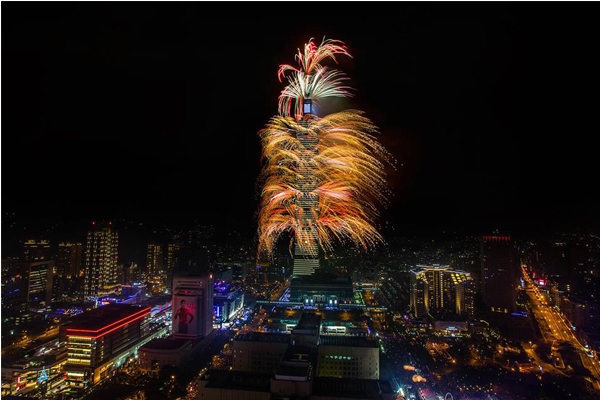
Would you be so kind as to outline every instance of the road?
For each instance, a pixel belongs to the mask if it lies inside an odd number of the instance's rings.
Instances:
[[[534,314],[539,321],[543,320],[549,328],[547,331],[542,330],[545,341],[550,344],[554,344],[554,341],[571,344],[576,350],[584,367],[590,371],[594,387],[600,390],[600,364],[597,358],[593,358],[589,356],[589,352],[574,334],[570,324],[555,308],[551,306],[548,300],[533,281],[525,266],[522,266],[523,276],[527,284],[527,292],[532,302]]]

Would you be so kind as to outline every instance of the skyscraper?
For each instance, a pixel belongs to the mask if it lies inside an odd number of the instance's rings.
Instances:
[[[42,240],[30,239],[24,242],[23,249],[23,261],[32,261],[50,260],[50,244],[49,240],[41,239]]]
[[[299,124],[306,130],[296,132],[297,138],[302,148],[299,165],[297,183],[300,193],[296,200],[296,212],[300,214],[296,216],[299,222],[298,232],[296,232],[296,240],[294,252],[294,260],[293,273],[294,277],[312,275],[319,267],[319,250],[315,222],[318,216],[312,214],[317,212],[318,197],[311,195],[317,187],[318,183],[315,174],[311,171],[315,168],[314,161],[319,139],[316,132],[310,129],[310,119],[314,113],[311,99],[304,99],[304,109],[305,117]]]
[[[54,261],[44,260],[34,261],[24,262],[20,264],[20,270],[25,279],[23,282],[24,286],[25,300],[27,304],[32,305],[43,303],[47,306],[51,304],[52,296]]]
[[[84,288],[83,293],[84,298],[89,299],[93,299],[100,296],[116,292],[119,286],[117,272],[118,248],[118,233],[113,230],[112,223],[102,224],[97,224],[93,221],[92,226],[92,230],[88,231],[85,254]]]
[[[174,271],[176,264],[178,253],[181,247],[181,243],[179,242],[170,242],[172,243],[168,243],[167,248],[166,265],[166,269],[168,273],[172,273]]]
[[[162,245],[154,243],[149,243],[147,247],[146,269],[148,276],[153,278],[159,276],[163,274],[163,256]]]
[[[481,237],[481,275],[482,283],[481,288],[483,301],[488,311],[504,313],[510,313],[515,311],[517,294],[516,290],[519,273],[519,259],[514,244],[509,236],[486,235]]]
[[[472,317],[474,313],[473,298],[473,282],[471,276],[468,272],[453,269],[446,265],[432,264],[434,265],[418,265],[416,269],[411,271],[410,296],[410,305],[411,311],[415,317],[422,318],[427,316],[442,317],[454,314],[466,317]]]
[[[76,243],[64,242],[58,244],[58,251],[56,263],[57,271],[59,277],[64,278],[71,279],[78,276],[82,267],[82,251],[83,247],[81,243]]]

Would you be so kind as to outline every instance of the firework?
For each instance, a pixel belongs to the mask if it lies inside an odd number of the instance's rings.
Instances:
[[[288,84],[281,94],[279,103],[280,115],[273,117],[263,130],[259,132],[263,148],[262,197],[259,219],[259,253],[270,255],[279,238],[286,232],[292,233],[292,242],[311,253],[317,252],[319,248],[329,251],[336,242],[344,242],[368,249],[383,241],[375,226],[378,213],[375,203],[385,202],[387,188],[384,176],[384,164],[391,161],[391,157],[376,138],[377,128],[360,111],[349,110],[318,118],[313,115],[303,115],[301,105],[305,98],[317,102],[325,97],[349,95],[348,88],[339,83],[346,79],[341,72],[329,69],[321,64],[326,58],[336,61],[336,55],[351,56],[342,42],[325,39],[319,47],[311,41],[297,54],[298,68],[287,65],[280,66],[279,79],[288,78]],[[293,104],[295,111],[294,118],[290,114]],[[311,229],[301,229],[309,224]]]
[[[350,87],[343,84],[348,78],[341,72],[333,69],[329,69],[321,64],[325,59],[330,59],[337,63],[336,55],[351,56],[343,42],[335,40],[324,40],[318,47],[311,39],[304,47],[303,53],[299,48],[296,57],[298,68],[290,65],[281,65],[277,74],[281,83],[287,77],[288,84],[281,93],[279,97],[279,115],[291,116],[293,103],[296,118],[303,116],[302,103],[304,99],[312,99],[317,105],[320,99],[328,97],[349,97],[353,95],[349,92]]]

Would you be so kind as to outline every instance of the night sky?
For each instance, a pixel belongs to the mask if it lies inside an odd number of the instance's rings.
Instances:
[[[598,224],[598,115],[597,10],[589,3],[408,3],[286,3],[5,3],[2,7],[2,191],[2,210],[32,221],[84,221],[116,217],[178,224],[194,218],[227,229],[256,230],[257,178],[260,168],[260,145],[257,132],[277,111],[277,97],[283,86],[277,79],[278,64],[293,62],[294,51],[311,37],[345,40],[355,59],[339,62],[356,89],[354,99],[330,101],[325,108],[332,111],[359,107],[381,129],[381,140],[397,160],[397,170],[388,170],[393,196],[381,222],[400,231],[406,225],[422,231],[438,226],[468,227],[482,232],[496,227],[540,229],[561,225],[584,226]]]

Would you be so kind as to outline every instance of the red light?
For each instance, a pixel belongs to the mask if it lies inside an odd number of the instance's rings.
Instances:
[[[112,223],[113,222],[109,221],[109,225],[112,225]]]
[[[81,329],[77,329],[71,328],[67,329],[67,336],[83,336],[95,338],[95,339],[105,335],[127,324],[135,321],[141,318],[150,313],[151,307],[147,307],[147,308],[143,310],[133,314],[113,323],[101,328],[94,330]],[[91,336],[76,334],[68,335],[69,331],[78,332],[84,332],[95,333],[99,332],[119,323],[121,324],[108,331],[107,331],[95,336]]]
[[[95,225],[97,223],[94,221],[93,220],[92,225]]]

